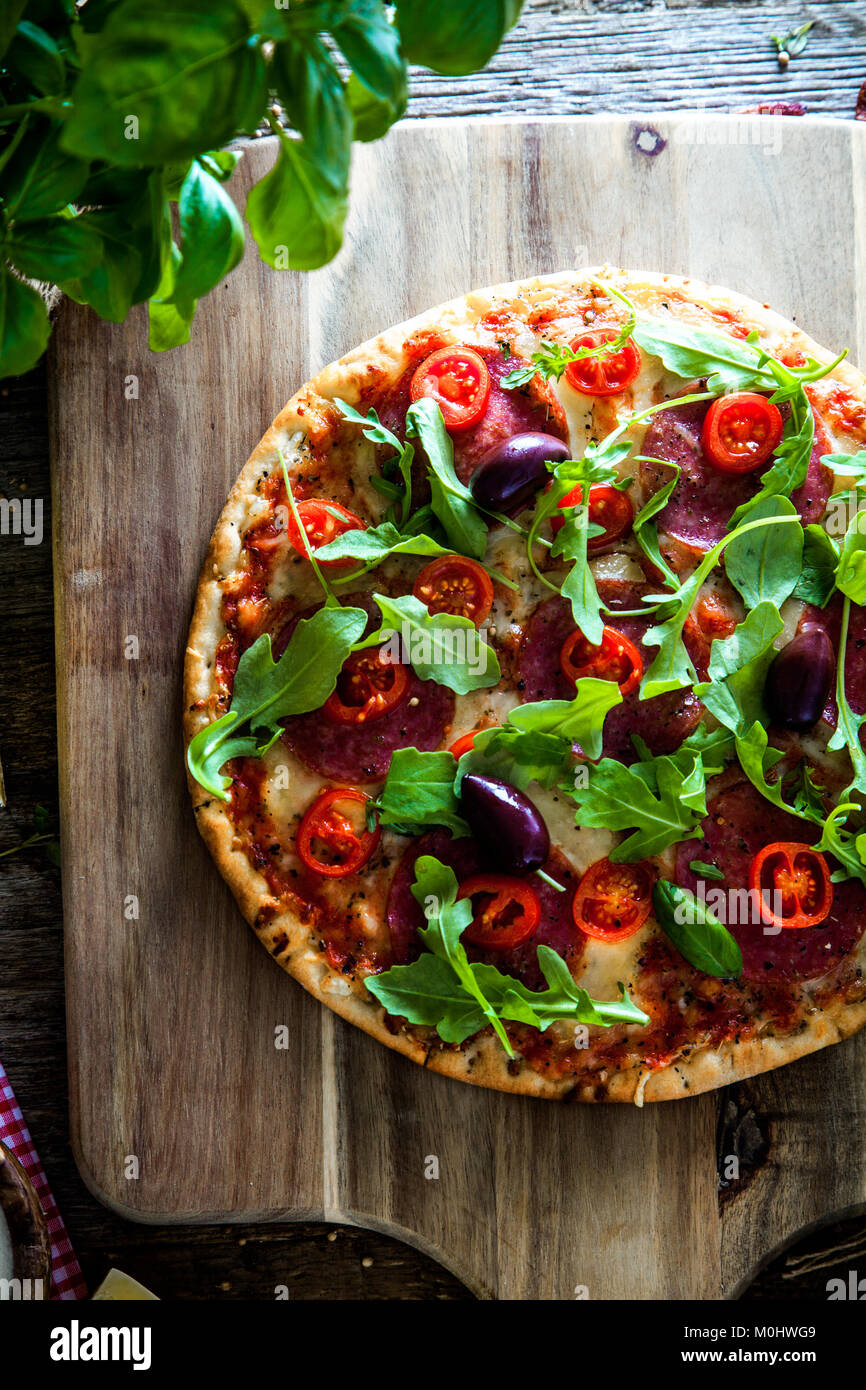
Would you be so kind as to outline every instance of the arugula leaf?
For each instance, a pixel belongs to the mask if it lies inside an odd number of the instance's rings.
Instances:
[[[448,434],[438,405],[430,399],[422,398],[409,407],[406,423],[406,434],[419,438],[428,460],[433,512],[442,526],[453,550],[481,561],[484,557],[487,541],[487,526],[468,489],[457,477],[453,460],[453,444]]]
[[[580,826],[632,832],[609,856],[612,862],[631,862],[656,855],[681,840],[700,836],[701,822],[706,815],[706,780],[701,757],[693,752],[688,759],[669,755],[628,766],[607,757],[588,769],[589,785],[579,791],[564,785],[562,789],[576,802],[575,822]]]
[[[778,495],[788,497],[805,483],[814,440],[814,418],[810,402],[802,385],[798,385],[795,377],[772,359],[768,359],[773,363],[776,374],[783,382],[788,380],[794,393],[791,397],[791,412],[784,424],[782,440],[774,452],[774,461],[770,469],[761,475],[761,488],[751,499],[736,509],[729,523],[735,526],[747,516],[753,516],[768,497]],[[782,398],[782,391],[778,390],[772,398],[776,402]]]
[[[566,344],[543,341],[538,349],[531,354],[529,365],[517,368],[503,378],[501,384],[504,389],[517,389],[528,385],[537,374],[545,381],[552,379],[560,381],[569,364],[591,358],[602,357],[620,352],[631,337],[637,320],[635,306],[628,297],[610,285],[600,284],[598,288],[602,289],[625,305],[628,312],[626,319],[620,323],[616,335],[608,341],[593,346],[587,345],[575,349]]]
[[[796,509],[786,496],[769,496],[750,513],[752,519],[774,516],[787,516],[797,518],[797,525],[785,529],[770,528],[737,536],[727,548],[725,555],[725,570],[728,578],[740,594],[748,608],[753,608],[766,600],[778,607],[791,595],[799,579],[803,565],[804,537]]]
[[[659,358],[668,370],[687,380],[707,378],[707,391],[714,395],[747,390],[774,390],[777,384],[772,372],[762,365],[762,353],[753,343],[705,330],[691,327],[679,322],[642,321],[637,324],[633,337],[643,350]]]
[[[39,359],[46,348],[50,332],[50,323],[44,302],[36,290],[16,277],[0,263],[0,377],[19,375],[31,369]]]
[[[410,594],[395,598],[375,593],[374,598],[382,614],[384,628],[363,642],[365,646],[381,645],[391,632],[398,635],[400,650],[422,680],[433,680],[461,694],[495,685],[502,673],[494,649],[487,644],[469,618],[445,613],[430,613],[425,604]]]
[[[190,744],[187,755],[188,768],[198,782],[220,800],[228,800],[226,793],[231,781],[219,773],[226,761],[237,756],[261,756],[281,733],[280,720],[319,708],[334,690],[340,670],[367,623],[367,613],[360,608],[325,608],[298,623],[280,660],[273,662],[270,634],[264,633],[241,657],[235,676],[232,701],[229,712],[197,733]],[[264,732],[271,736],[262,745],[256,735]],[[238,730],[247,725],[250,734],[238,738]]]
[[[769,747],[767,730],[761,723],[756,722],[736,736],[736,750],[741,767],[754,787],[768,800],[786,811],[793,812],[794,808],[785,801],[783,794],[783,784],[781,779],[770,782],[767,775],[785,756],[780,750]]]
[[[794,57],[803,52],[807,44],[810,31],[814,25],[815,21],[808,21],[783,36],[771,35],[770,40],[776,47],[777,51],[780,55],[784,53],[789,57]]]
[[[621,985],[621,999],[614,1002],[595,1001],[575,983],[564,960],[546,944],[537,947],[538,961],[548,987],[546,991],[530,991],[522,982],[485,963],[470,964],[460,938],[473,917],[469,899],[457,900],[458,885],[454,872],[432,856],[420,856],[416,863],[416,881],[411,891],[425,910],[429,926],[418,934],[427,951],[411,965],[398,966],[366,980],[366,987],[388,1012],[414,1023],[434,1027],[445,1042],[461,1043],[490,1023],[510,1058],[515,1054],[500,1020],[513,1020],[545,1031],[553,1022],[571,1021],[596,1026],[649,1023],[648,1016],[635,1005]]]
[[[853,517],[843,541],[835,580],[836,586],[840,592],[858,605],[866,603],[866,510],[860,510]]]
[[[866,753],[861,744],[860,731],[866,719],[866,714],[858,715],[852,710],[847,697],[845,686],[846,651],[850,618],[851,598],[847,594],[844,598],[839,647],[840,658],[837,662],[836,689],[836,698],[838,713],[837,727],[827,746],[832,751],[846,748],[852,763],[853,775],[852,780],[842,793],[841,800],[854,790],[866,795]]]
[[[303,141],[291,138],[271,117],[273,132],[278,136],[279,150],[276,164],[249,192],[244,213],[263,260],[274,269],[313,270],[329,262],[340,248],[348,205],[348,186],[335,187],[330,176],[320,169]]]
[[[646,602],[655,601],[662,610],[671,614],[660,623],[649,628],[643,639],[645,645],[656,646],[660,649],[642,678],[640,690],[641,699],[647,699],[665,692],[693,685],[697,678],[693,665],[682,640],[684,626],[702,585],[729,545],[755,530],[799,523],[796,516],[783,515],[766,517],[744,523],[719,541],[705,556],[689,578],[674,592],[655,600],[649,595]]]
[[[866,448],[853,455],[841,454],[829,454],[821,456],[821,463],[828,467],[837,475],[843,475],[841,485],[833,489],[832,497],[866,483]]]
[[[702,972],[718,978],[736,978],[742,973],[743,963],[740,947],[733,936],[706,904],[689,891],[665,880],[658,880],[653,887],[653,905],[658,923],[686,961]]]
[[[459,813],[458,800],[454,790],[456,765],[453,755],[447,751],[420,751],[413,747],[395,749],[384,786],[377,802],[380,824],[391,826],[404,834],[419,834],[429,827],[442,826],[458,836],[470,834],[469,827]]]
[[[504,724],[483,730],[476,735],[473,748],[460,758],[457,783],[458,792],[463,776],[470,771],[496,775],[524,791],[533,780],[543,787],[553,787],[569,773],[573,763],[572,747],[578,743],[586,758],[593,759],[601,755],[604,720],[610,709],[621,703],[622,696],[616,683],[587,677],[578,680],[573,700],[547,700],[520,705],[510,711]]]
[[[835,590],[836,574],[839,562],[839,547],[819,524],[809,524],[804,530],[803,564],[801,573],[793,591],[793,598],[823,608],[827,603]]]
[[[386,521],[377,526],[361,530],[347,531],[328,544],[317,548],[317,560],[326,562],[341,559],[352,559],[372,566],[377,565],[393,554],[406,554],[429,557],[451,554],[450,550],[423,533],[406,535],[399,531],[393,523]]]
[[[852,812],[861,813],[862,807],[852,801],[835,806],[824,821],[822,837],[814,847],[818,851],[832,854],[839,862],[840,867],[831,874],[831,881],[838,882],[855,877],[866,886],[866,831],[848,832],[839,822],[840,818],[848,816]]]
[[[708,682],[695,686],[695,693],[718,720],[735,734],[745,733],[756,721],[765,718],[763,695],[767,672],[776,654],[774,643],[785,625],[772,601],[764,601],[752,610],[728,638],[715,640],[712,645],[708,671]]]
[[[725,881],[725,874],[715,865],[696,859],[691,861],[688,866],[690,871],[699,877],[716,881]]]

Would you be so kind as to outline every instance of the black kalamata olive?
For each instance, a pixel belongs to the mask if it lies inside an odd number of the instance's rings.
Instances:
[[[545,465],[549,462],[559,463],[570,457],[569,447],[564,441],[552,435],[532,432],[515,435],[494,445],[485,453],[471,477],[469,487],[476,503],[489,510],[512,514],[522,510],[549,480],[549,473]]]
[[[550,848],[550,836],[543,818],[528,796],[505,781],[473,773],[463,777],[460,796],[463,813],[480,845],[486,862],[503,872],[517,874],[530,872],[541,867],[547,859]]]
[[[821,716],[831,690],[835,673],[835,658],[830,640],[824,628],[813,626],[804,629],[777,653],[768,671],[765,687],[765,702],[773,723],[790,730],[803,732],[812,728]]]

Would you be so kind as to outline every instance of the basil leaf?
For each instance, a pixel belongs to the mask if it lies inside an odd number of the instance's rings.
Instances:
[[[89,165],[86,161],[72,157],[58,147],[62,127],[58,124],[37,120],[7,159],[0,172],[0,195],[9,219],[37,219],[60,212],[81,194],[87,180]]]
[[[487,0],[482,4],[466,4],[459,0],[399,0],[398,20],[404,53],[408,61],[450,76],[465,75],[485,67],[495,53],[507,31],[515,25],[520,15],[523,0]]]
[[[803,568],[793,591],[793,598],[823,608],[827,603],[835,590],[836,574],[839,562],[839,548],[820,524],[809,524],[804,531]]]
[[[332,28],[333,36],[351,67],[356,78],[379,103],[388,105],[392,123],[404,113],[407,101],[407,65],[401,49],[401,35],[389,21],[382,0],[353,0],[351,6],[343,11]]]
[[[429,827],[442,826],[458,836],[469,835],[469,827],[460,814],[454,787],[457,764],[449,751],[420,751],[413,747],[399,748],[394,752],[383,789],[377,802],[380,824],[391,826],[405,834],[419,834]]]
[[[21,281],[0,262],[0,377],[19,375],[29,370],[36,364],[46,348],[50,332],[50,324],[44,301],[33,287]]]
[[[573,766],[573,747],[576,742],[588,759],[597,758],[601,755],[604,720],[610,709],[621,703],[622,697],[615,682],[580,677],[573,701],[549,700],[520,705],[510,711],[504,724],[480,731],[475,737],[473,748],[460,758],[456,787],[458,791],[464,776],[470,771],[499,777],[524,791],[534,781],[546,788],[555,786],[567,777]]]
[[[735,734],[744,732],[757,721],[766,718],[763,696],[767,672],[776,654],[773,643],[783,630],[784,624],[774,604],[768,601],[758,604],[728,638],[715,640],[712,645],[707,682],[696,686],[695,693],[718,720]]]
[[[420,679],[436,681],[460,694],[495,685],[502,675],[495,653],[468,618],[446,613],[430,613],[425,605],[412,595],[392,598],[376,593],[374,598],[382,614],[384,628],[366,641],[365,645],[381,644],[387,640],[393,641],[395,660],[408,660]]]
[[[855,455],[839,454],[829,454],[821,456],[821,463],[828,467],[837,475],[843,475],[841,486],[835,487],[831,495],[835,496],[842,492],[848,491],[862,484],[866,484],[866,449],[861,449]]]
[[[278,127],[279,152],[275,165],[248,193],[245,214],[263,260],[276,269],[313,270],[325,264],[339,251],[348,204],[347,185],[338,187],[317,165],[303,141],[290,138]]]
[[[230,757],[262,754],[281,733],[280,720],[321,707],[334,690],[340,670],[369,620],[363,609],[325,607],[297,624],[279,661],[273,661],[270,634],[262,634],[241,657],[235,676],[231,706],[227,714],[198,732],[189,745],[187,763],[196,781],[223,801],[231,780],[220,775],[220,769]],[[244,725],[248,725],[251,736],[238,739],[237,732]],[[260,747],[255,734],[267,733],[271,737]]]
[[[725,570],[730,581],[740,594],[748,608],[753,608],[766,600],[778,607],[792,594],[802,571],[804,540],[802,528],[799,524],[787,527],[770,527],[737,536],[725,551]],[[769,496],[750,512],[750,519],[777,516],[797,517],[796,509],[786,496]]]
[[[65,86],[65,66],[61,52],[55,40],[43,29],[27,20],[22,20],[18,25],[3,66],[8,70],[13,68],[17,75],[25,79],[32,89],[44,95],[62,94]]]
[[[267,87],[264,58],[241,8],[230,0],[213,0],[204,8],[191,7],[185,0],[122,0],[108,15],[101,30],[92,32],[82,50],[81,72],[73,91],[73,104],[63,135],[64,148],[78,155],[133,167],[169,163],[221,145],[254,124],[265,106]],[[137,119],[134,136],[130,138],[129,113]]]
[[[112,322],[122,322],[133,304],[143,268],[142,256],[138,248],[136,227],[124,207],[95,209],[81,214],[77,220],[81,226],[98,238],[100,249],[97,262],[89,272],[64,283],[64,291],[76,302],[90,305],[99,316]]]
[[[621,999],[613,1002],[596,1001],[575,983],[564,960],[546,944],[537,948],[538,962],[548,987],[545,991],[530,991],[522,982],[485,963],[470,964],[460,938],[473,917],[469,900],[457,900],[458,885],[454,872],[432,856],[420,856],[416,863],[416,881],[411,891],[425,910],[429,926],[418,934],[427,951],[409,966],[396,966],[365,981],[367,989],[390,1013],[436,1029],[443,1041],[459,1044],[490,1023],[510,1058],[514,1051],[500,1020],[507,1019],[544,1030],[559,1020],[598,1026],[621,1024],[647,1025],[649,1017],[635,1005],[621,985]]]
[[[853,774],[852,780],[839,798],[843,801],[849,792],[857,791],[866,796],[866,753],[862,746],[860,732],[866,720],[866,714],[858,715],[853,711],[847,697],[845,681],[846,660],[837,660],[836,687],[836,698],[838,713],[837,727],[827,746],[832,751],[846,749],[852,764]],[[846,653],[850,615],[851,598],[847,594],[844,598],[838,652]]]
[[[736,940],[711,910],[688,890],[664,880],[658,880],[653,889],[653,904],[656,918],[663,930],[686,961],[702,972],[718,978],[736,978],[741,975],[743,966],[741,950]]]
[[[441,524],[453,549],[459,553],[479,560],[484,558],[487,541],[487,526],[468,489],[457,477],[453,461],[453,444],[445,428],[441,411],[433,400],[422,398],[409,407],[406,423],[406,434],[419,438],[428,460],[433,513]]]

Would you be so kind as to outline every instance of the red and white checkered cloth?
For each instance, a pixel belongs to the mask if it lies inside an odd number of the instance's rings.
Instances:
[[[66,1229],[4,1068],[0,1062],[0,1139],[19,1161],[38,1194],[45,1217],[50,1238],[52,1262],[51,1298],[57,1300],[86,1299],[88,1292],[79,1265],[69,1240]]]

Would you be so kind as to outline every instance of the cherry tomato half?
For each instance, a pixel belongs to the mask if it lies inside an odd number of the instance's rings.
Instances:
[[[540,921],[541,910],[539,898],[533,889],[522,879],[506,875],[481,873],[470,877],[460,884],[458,899],[473,898],[474,918],[462,934],[467,942],[487,949],[506,950],[519,945],[533,935]],[[481,899],[476,907],[475,898]]]
[[[584,394],[600,396],[617,394],[625,390],[637,376],[641,368],[641,354],[637,345],[630,337],[619,351],[581,359],[568,364],[565,373],[567,381],[576,390]],[[618,331],[612,328],[591,330],[577,338],[570,344],[573,351],[583,348],[596,348],[617,338]]]
[[[401,663],[384,660],[377,647],[352,654],[346,661],[338,678],[336,687],[323,706],[324,715],[333,722],[346,725],[361,725],[380,718],[395,708],[404,697],[408,688],[408,669]]]
[[[720,397],[712,403],[705,418],[702,433],[702,447],[711,463],[721,471],[734,474],[749,473],[765,462],[780,442],[783,431],[783,419],[777,406],[759,394],[744,392]]]
[[[580,879],[573,901],[573,915],[576,926],[586,935],[608,943],[620,942],[635,934],[644,924],[650,914],[654,876],[651,866],[645,862],[614,864],[607,858],[594,862]]]
[[[453,431],[465,430],[478,423],[486,411],[491,387],[490,374],[482,357],[472,349],[449,347],[435,351],[420,364],[411,380],[410,393],[413,403],[423,397],[432,398],[440,408],[447,429]]]
[[[297,851],[304,865],[315,873],[328,877],[341,877],[357,871],[369,860],[380,838],[379,824],[371,831],[367,825],[365,811],[357,808],[365,807],[370,798],[359,789],[351,787],[334,787],[320,793],[303,816],[296,837]],[[351,807],[356,811],[352,820],[346,810]]]
[[[430,613],[447,613],[468,618],[478,627],[488,616],[492,607],[494,593],[492,580],[483,567],[474,560],[456,554],[438,557],[424,567],[419,574],[413,587],[413,595],[426,605]]]
[[[338,504],[319,500],[305,500],[297,503],[297,511],[311,551],[315,551],[350,530],[366,528],[366,523],[354,513]],[[293,548],[306,559],[307,550],[293,514],[290,514],[287,526],[287,536]],[[327,566],[342,567],[353,565],[353,560],[323,561]]]
[[[761,916],[765,923],[788,929],[808,928],[825,920],[831,909],[834,895],[829,868],[823,854],[806,844],[791,842],[775,842],[766,846],[754,856],[750,870],[750,888],[759,899]]]
[[[639,650],[629,639],[612,627],[604,626],[601,645],[595,645],[589,642],[578,628],[565,640],[560,653],[560,666],[567,680],[574,684],[583,676],[616,681],[624,697],[637,687],[643,674],[643,663]]]
[[[591,555],[624,536],[631,528],[634,517],[634,507],[626,492],[607,485],[598,484],[589,488],[589,521],[604,528],[603,534],[588,537],[587,550]],[[560,510],[580,505],[583,489],[578,484],[559,503]],[[554,516],[551,520],[551,529],[555,535],[564,524],[565,517]]]

